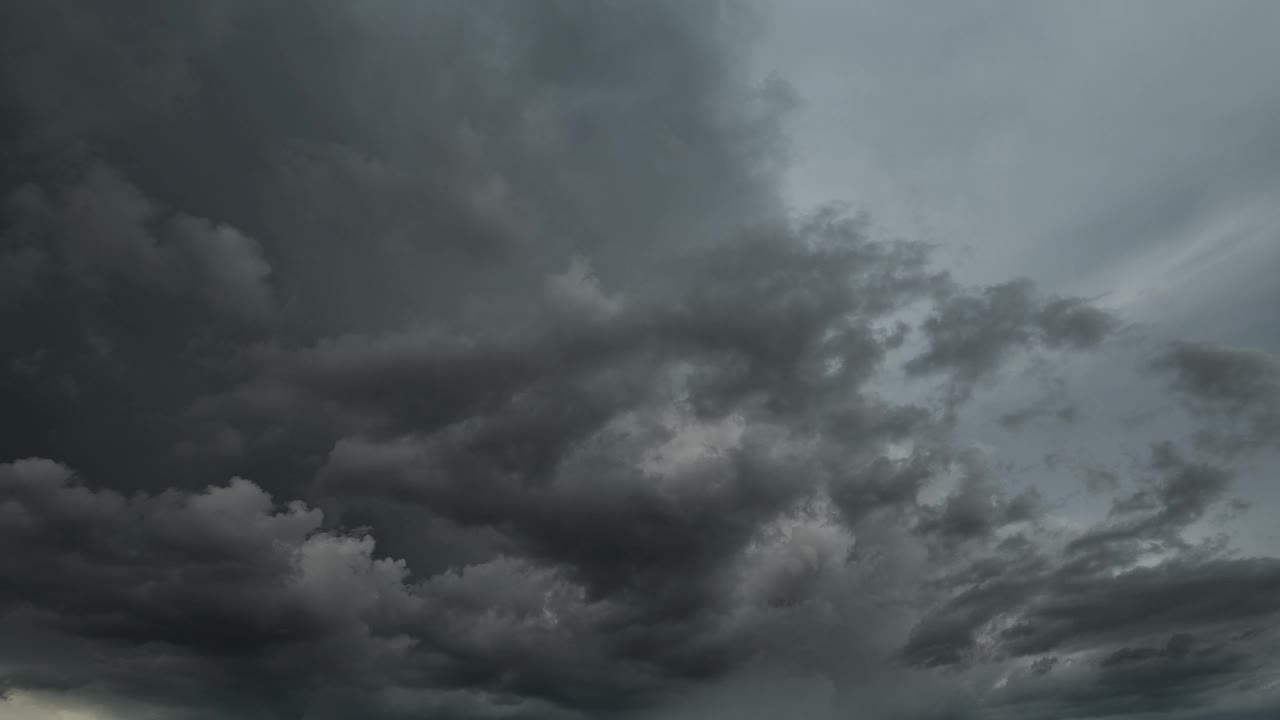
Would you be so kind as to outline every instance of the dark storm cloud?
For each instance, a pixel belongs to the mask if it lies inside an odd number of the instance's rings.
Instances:
[[[1257,624],[1269,624],[1277,611],[1277,566],[1271,559],[1231,560],[1227,559],[1195,563],[1168,563],[1152,568],[1137,568],[1111,578],[1094,578],[1093,582],[1062,580],[1051,588],[1055,592],[1024,609],[1017,624],[1001,633],[1008,650],[1017,654],[1040,653],[1071,645],[1078,647],[1094,642],[1106,642],[1199,630],[1222,637]]]
[[[645,393],[654,372],[687,372],[691,402],[699,412],[718,415],[744,408],[767,415],[802,414],[831,401],[828,390],[858,386],[870,376],[897,341],[897,329],[876,327],[887,315],[924,295],[940,281],[918,246],[869,242],[852,221],[823,214],[796,227],[762,230],[760,237],[683,259],[670,286],[619,298],[603,292],[594,274],[578,266],[552,276],[520,313],[522,328],[453,336],[429,331],[374,337],[338,337],[274,361],[278,381],[301,389],[304,394],[378,415],[385,431],[425,430],[491,411],[526,389],[542,384],[552,387],[616,367],[621,384],[599,388],[621,396],[608,402],[625,405],[638,401],[625,393]]]
[[[5,151],[11,158],[35,151],[56,156],[79,155],[87,151],[85,145],[108,135],[137,131],[129,126],[166,116],[180,99],[197,89],[192,61],[217,45],[245,5],[238,2],[222,2],[198,8],[177,8],[168,3],[145,1],[132,3],[129,12],[75,1],[33,2],[21,0],[6,4],[2,17],[4,103],[9,115],[4,130],[12,144]]]
[[[1269,447],[1280,443],[1280,359],[1261,350],[1188,342],[1174,345],[1153,363],[1153,368],[1171,378],[1173,389],[1181,394],[1194,413],[1212,422],[1203,437],[1211,445],[1229,451]]]
[[[307,600],[300,568],[307,539],[320,528],[321,514],[300,504],[279,509],[259,487],[241,480],[194,495],[176,492],[130,498],[108,490],[90,490],[76,481],[70,470],[49,460],[27,459],[0,468],[0,489],[7,508],[1,523],[7,548],[5,575],[25,578],[5,593],[5,664],[20,668],[12,682],[57,687],[91,681],[126,684],[125,691],[145,691],[130,684],[152,684],[135,675],[149,654],[143,648],[169,647],[179,655],[178,667],[186,678],[174,685],[195,692],[217,692],[219,683],[252,687],[254,674],[269,664],[261,651],[274,647],[317,649],[326,636],[339,637],[350,622],[357,647],[364,629],[358,602],[343,621],[307,604],[328,603],[323,589]],[[120,652],[120,665],[105,678],[96,678],[93,657],[64,657],[54,666],[29,665],[19,659],[24,637],[33,627],[70,636]],[[318,557],[322,583],[329,563],[340,574],[327,576],[340,583],[344,572],[354,591],[382,569],[396,581],[396,566],[375,566],[358,539],[315,535],[311,549],[330,554]],[[239,677],[224,677],[233,662],[258,666]]]
[[[1085,652],[1120,644],[1120,648],[1106,652],[1107,657],[1123,648],[1123,643],[1187,632],[1200,632],[1220,643],[1243,630],[1271,625],[1280,609],[1280,570],[1272,559],[1214,559],[1165,562],[1150,568],[1137,567],[1113,573],[1122,563],[1084,572],[1070,562],[1052,568],[1020,558],[1006,561],[999,573],[984,572],[981,583],[970,584],[941,610],[923,620],[903,650],[906,660],[926,665],[950,665],[984,656],[1036,656],[1057,651]]]
[[[827,488],[832,501],[849,523],[856,525],[868,515],[879,510],[899,510],[913,508],[921,491],[945,467],[945,459],[937,457],[932,453],[924,452],[898,461],[881,455],[851,472],[843,473]]]
[[[1212,505],[1222,499],[1233,477],[1231,470],[1201,462],[1188,461],[1173,444],[1165,442],[1153,447],[1150,466],[1155,475],[1154,480],[1135,493],[1115,500],[1109,518],[1102,526],[1086,532],[1072,542],[1071,547],[1083,552],[1097,546],[1110,546],[1135,541],[1176,541],[1177,533],[1192,523],[1202,518]]]
[[[577,592],[552,573],[505,559],[413,583],[403,562],[375,556],[372,537],[322,531],[323,513],[297,501],[281,506],[256,484],[240,479],[195,493],[126,496],[81,485],[69,469],[47,460],[28,459],[0,467],[0,494],[6,508],[0,526],[9,549],[3,572],[25,580],[4,593],[4,664],[21,667],[10,680],[24,687],[61,689],[89,683],[173,705],[174,713],[195,712],[207,701],[230,712],[285,712],[287,707],[324,714],[323,703],[357,702],[362,711],[388,717],[450,709],[450,689],[463,689],[480,699],[515,693],[503,706],[540,708],[540,694],[552,703],[589,704],[593,685],[608,689],[617,702],[645,682],[641,671],[631,681],[609,680],[610,666],[588,671],[597,662],[588,646],[556,645],[599,621]],[[110,669],[101,668],[91,655],[61,657],[55,666],[26,665],[22,642],[64,635],[116,657]],[[401,708],[367,689],[371,686],[395,691],[407,672],[423,685],[415,697],[409,686]],[[164,684],[146,676],[157,652],[169,658],[174,675]],[[554,668],[530,665],[528,642],[544,657],[560,656]],[[554,613],[566,612],[562,628]]]
[[[909,361],[906,367],[911,374],[919,376],[937,373],[950,373],[956,386],[953,393],[962,398],[974,384],[990,377],[1014,351],[1027,348],[1089,348],[1097,346],[1118,325],[1114,317],[1077,299],[1039,299],[1031,282],[1020,280],[969,292],[960,292],[945,298],[923,324],[927,345],[923,352]]]
[[[1038,512],[1040,500],[1034,488],[1009,497],[994,475],[995,469],[974,453],[965,453],[956,463],[963,473],[956,489],[939,504],[922,508],[916,531],[925,535],[934,535],[944,543],[951,544],[968,540],[989,538],[998,530],[1009,525],[1030,521]]]
[[[6,103],[16,109],[3,255],[13,375],[6,387],[9,456],[41,453],[74,463],[99,490],[85,488],[52,460],[12,464],[4,477],[23,588],[8,597],[11,685],[157,703],[177,714],[473,715],[602,711],[651,701],[721,674],[794,633],[770,630],[776,615],[804,618],[806,603],[842,560],[837,528],[777,547],[763,529],[802,506],[849,455],[874,459],[881,440],[927,421],[859,394],[903,330],[876,324],[938,283],[921,247],[868,242],[862,226],[831,214],[766,224],[737,246],[723,239],[781,209],[773,190],[785,89],[750,85],[734,61],[750,16],[721,5],[415,7],[317,2],[283,9],[226,6],[214,18],[156,3],[131,16],[73,3],[9,7],[8,50]],[[421,580],[305,505],[275,506],[309,485],[317,456],[323,463],[317,498],[418,553],[429,573]],[[419,549],[421,519],[458,527],[463,553]],[[412,519],[377,509],[387,498],[422,504]],[[171,657],[167,684],[148,677],[147,661]],[[106,650],[122,657],[109,672],[91,659]],[[239,470],[263,485],[217,478]],[[57,406],[48,397],[63,382],[71,389]],[[837,439],[840,428],[864,434],[852,444]]]
[[[93,402],[50,401],[29,382],[7,391],[7,404],[63,428],[56,435],[28,425],[7,433],[6,455],[39,454],[63,459],[90,473],[101,470],[143,485],[157,471],[109,450],[147,436],[148,456],[193,455],[193,444],[167,421],[152,428],[149,418],[181,415],[175,406],[226,382],[246,341],[321,337],[337,331],[378,332],[412,323],[511,326],[523,296],[585,249],[597,271],[630,278],[665,244],[711,238],[777,206],[772,187],[782,94],[750,85],[733,62],[749,16],[730,7],[665,5],[587,11],[570,3],[542,8],[376,5],[318,2],[287,9],[225,4],[208,11],[142,1],[129,13],[84,3],[16,3],[6,7],[6,104],[13,105],[3,260],[7,323],[23,330],[5,339],[15,357],[41,353]],[[274,295],[287,322],[270,333],[227,328],[210,311],[256,312]],[[98,416],[99,407],[126,401],[140,405],[145,429]],[[74,429],[83,422],[119,430],[121,436],[86,443]],[[268,461],[263,471],[289,477],[306,469]],[[324,452],[322,443],[288,449],[295,458]],[[206,436],[229,438],[228,429],[212,427]]]
[[[1274,558],[1235,559],[1223,556],[1212,541],[1193,546],[1182,533],[1222,499],[1231,475],[1219,468],[1185,459],[1170,443],[1155,446],[1149,466],[1153,475],[1142,490],[1116,500],[1110,518],[1072,538],[1057,550],[1036,548],[1024,538],[996,546],[1004,549],[974,563],[969,570],[941,580],[956,594],[924,618],[903,650],[905,660],[927,666],[960,664],[980,657],[1033,656],[1056,652],[1102,652],[1103,667],[1143,659],[1173,657],[1173,653],[1124,644],[1149,638],[1199,633],[1211,643],[1227,644],[1234,633],[1270,624],[1280,611],[1277,568]],[[970,521],[968,528],[991,528],[997,504],[968,502],[965,507],[982,507],[984,522]],[[1146,567],[1139,562],[1145,554],[1173,554]]]
[[[1078,652],[1095,668],[1052,697],[1053,707],[1102,708],[1140,693],[1142,671],[1238,658],[1231,672],[1255,672],[1263,641],[1234,639],[1275,615],[1273,559],[1234,559],[1185,535],[1225,498],[1231,473],[1171,445],[1157,448],[1146,478],[1100,524],[1062,532],[1043,494],[952,434],[961,402],[1020,356],[1097,348],[1118,322],[1082,299],[1043,296],[1023,281],[970,290],[936,268],[929,245],[881,239],[866,219],[833,209],[789,213],[777,191],[786,148],[779,123],[794,101],[783,82],[754,80],[746,67],[759,16],[731,3],[225,3],[200,8],[140,0],[124,8],[66,1],[8,3],[3,12],[3,215],[0,219],[0,536],[5,546],[0,593],[0,686],[113,719],[152,711],[179,718],[665,717],[707,701],[743,717],[745,688],[787,678],[875,696],[874,717],[937,717],[903,693],[954,700],[959,713],[1047,707],[1037,689],[965,699],[939,667],[1036,662],[1035,682],[1055,682]],[[944,409],[910,397],[938,376],[953,388]],[[896,397],[885,378],[900,379],[904,355],[908,390]]]
[[[1109,654],[1102,659],[1100,663],[1103,667],[1144,662],[1154,659],[1180,659],[1186,657],[1191,651],[1195,642],[1194,637],[1186,633],[1172,635],[1164,647],[1124,647]]]
[[[18,265],[0,270],[17,276],[23,273],[23,265],[35,265],[27,270],[28,294],[42,290],[37,283],[44,280],[67,292],[95,294],[118,288],[147,290],[171,298],[190,297],[218,311],[249,320],[264,320],[272,314],[274,301],[269,283],[270,269],[257,243],[234,228],[178,213],[163,217],[150,199],[107,167],[96,166],[89,169],[82,180],[51,197],[38,186],[27,185],[14,190],[7,203],[9,225],[5,237],[11,245],[10,262]]]
[[[997,717],[1059,717],[1069,713],[1085,717],[1137,716],[1264,718],[1265,714],[1260,707],[1238,702],[1238,712],[1214,712],[1222,697],[1243,696],[1258,689],[1257,674],[1267,666],[1257,658],[1268,646],[1254,638],[1237,637],[1232,643],[1206,645],[1192,635],[1181,633],[1155,639],[1151,645],[1124,647],[1088,660],[1050,656],[1052,663],[1033,663],[1029,678],[1018,672],[1019,682],[1010,682],[1002,693],[1005,706],[993,714]],[[1036,673],[1038,668],[1049,667],[1049,671]]]
[[[687,261],[682,273],[695,272],[698,282],[681,296],[609,300],[593,287],[578,288],[595,312],[558,318],[530,337],[458,344],[430,338],[325,345],[284,363],[284,377],[352,412],[369,432],[339,442],[320,476],[323,489],[345,497],[392,494],[459,524],[492,528],[521,551],[566,568],[593,595],[618,599],[634,608],[636,628],[651,624],[654,638],[673,632],[695,637],[711,632],[726,607],[725,573],[770,522],[796,511],[828,482],[848,518],[884,505],[913,503],[918,479],[845,476],[848,463],[882,463],[882,444],[928,421],[915,409],[885,407],[862,395],[862,386],[894,341],[872,327],[879,317],[929,291],[937,282],[915,247],[868,242],[849,221],[823,215],[791,232],[773,233]],[[731,666],[749,649],[712,647],[705,659],[668,657],[667,665],[697,662],[705,673]],[[672,644],[649,639],[634,650],[647,656],[671,653]],[[550,292],[553,308],[565,298]]]

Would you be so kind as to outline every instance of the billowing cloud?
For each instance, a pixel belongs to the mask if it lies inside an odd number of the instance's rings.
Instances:
[[[109,168],[97,166],[90,168],[83,179],[51,198],[37,186],[25,185],[14,191],[8,202],[11,226],[7,237],[17,248],[10,251],[8,273],[27,276],[27,294],[41,290],[35,283],[41,276],[70,290],[94,294],[117,288],[149,290],[176,299],[186,297],[206,304],[212,309],[250,320],[263,320],[272,314],[274,301],[269,283],[270,269],[257,243],[234,228],[180,213],[163,219],[152,201]]]
[[[966,425],[996,407],[1037,459],[1039,418],[1076,419],[1068,365],[1108,351],[1122,321],[1089,300],[1042,291],[1026,279],[970,288],[942,267],[935,245],[885,235],[866,216],[833,207],[790,209],[781,191],[794,96],[784,81],[759,77],[749,60],[764,20],[754,7],[714,2],[449,4],[309,2],[196,8],[139,0],[127,10],[66,0],[11,3],[2,12],[0,234],[0,496],[0,718],[656,718],[706,717],[1033,718],[1260,711],[1278,706],[1271,687],[1280,586],[1276,557],[1235,552],[1225,528],[1247,470],[1207,436],[1127,439],[1125,449],[1151,451],[1127,470],[1102,457],[1082,460],[1095,508],[1023,465]],[[1270,446],[1274,359],[1258,351],[1175,344],[1155,365],[1200,420],[1227,423],[1233,450]],[[1006,379],[1036,379],[1033,397],[999,397]]]

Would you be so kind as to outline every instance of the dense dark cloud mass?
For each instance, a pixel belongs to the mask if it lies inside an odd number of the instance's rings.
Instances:
[[[1263,717],[1280,707],[1274,682],[1280,558],[1236,551],[1222,525],[1243,512],[1234,461],[1274,449],[1280,425],[1280,363],[1264,352],[1181,342],[1139,369],[1185,400],[1199,431],[1129,444],[1149,455],[1127,470],[1090,463],[1093,517],[993,447],[962,436],[966,410],[1027,364],[1044,390],[998,420],[1007,432],[1034,429],[1036,418],[1077,419],[1072,387],[1054,368],[1107,349],[1122,320],[1088,300],[1040,291],[1027,279],[968,288],[939,265],[934,245],[886,237],[864,216],[837,208],[789,208],[780,191],[793,93],[783,80],[759,78],[748,60],[764,26],[758,8],[726,2],[338,2],[176,4],[17,0],[0,9],[0,319],[0,718],[364,718],[648,718],[789,716],[890,718]]]

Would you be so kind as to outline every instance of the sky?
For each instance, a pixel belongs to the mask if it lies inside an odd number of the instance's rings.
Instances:
[[[1261,720],[1280,716],[1280,483],[1280,203],[1280,5],[1270,2],[857,2],[306,0],[291,3],[15,0],[0,4],[0,614],[0,720],[480,720],[713,720],[800,717],[816,720]]]

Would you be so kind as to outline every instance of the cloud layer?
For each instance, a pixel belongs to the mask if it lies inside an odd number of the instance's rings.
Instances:
[[[970,288],[941,268],[933,245],[882,236],[866,218],[837,208],[789,209],[780,194],[792,91],[749,70],[762,19],[752,8],[725,3],[227,3],[201,8],[137,1],[130,10],[71,0],[10,3],[3,12],[3,214],[0,218],[0,539],[7,550],[0,562],[0,717],[344,718],[648,718],[780,716],[898,718],[1263,717],[1280,706],[1274,682],[1280,558],[1237,552],[1226,528],[1248,505],[1235,494],[1241,462],[1275,451],[1280,361],[1263,351],[1142,339],[1150,357],[1131,366],[1184,424],[1170,438],[1134,434],[1131,467],[1091,465],[1092,515],[998,447],[966,440],[966,419],[1009,378],[1030,372],[1049,390],[1001,417],[1006,432],[1079,414],[1063,369],[1110,350],[1128,331],[1120,318],[1084,299],[1043,292],[1026,279]]]

